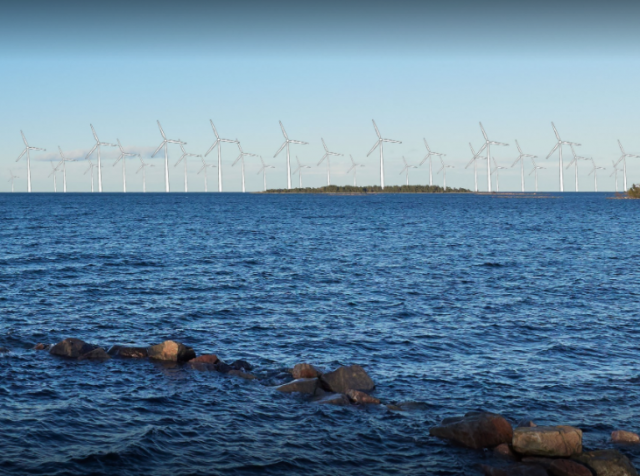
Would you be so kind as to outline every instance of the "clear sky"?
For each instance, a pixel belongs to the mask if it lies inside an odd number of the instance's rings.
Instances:
[[[21,1],[5,2],[0,20],[0,144],[0,192],[9,190],[9,168],[17,175],[16,190],[26,191],[26,162],[14,162],[24,147],[19,133],[22,129],[32,145],[48,149],[46,153],[32,153],[33,191],[52,191],[49,160],[57,159],[58,145],[72,157],[83,158],[93,145],[90,122],[103,141],[115,142],[118,137],[126,148],[149,156],[161,141],[155,120],[160,120],[168,136],[188,142],[187,151],[202,155],[214,140],[208,119],[212,119],[223,137],[240,140],[245,150],[260,155],[276,168],[268,174],[269,187],[286,187],[286,159],[284,153],[273,159],[283,140],[278,121],[282,120],[291,138],[310,143],[290,149],[308,166],[303,185],[318,186],[326,183],[326,167],[316,165],[323,154],[321,137],[332,150],[346,155],[332,160],[332,183],[349,184],[349,154],[366,166],[358,171],[359,184],[379,184],[378,152],[365,156],[377,140],[370,120],[375,119],[384,136],[404,143],[385,147],[387,184],[403,184],[402,156],[416,166],[425,155],[423,137],[455,167],[447,172],[448,186],[473,188],[473,170],[464,168],[471,157],[468,142],[479,148],[483,140],[477,121],[482,121],[491,139],[510,143],[493,154],[500,165],[510,167],[518,153],[513,143],[516,138],[526,153],[538,155],[540,190],[558,190],[558,156],[544,160],[556,141],[549,122],[554,121],[563,139],[582,143],[579,153],[607,168],[598,177],[599,190],[614,190],[611,160],[619,157],[618,138],[629,152],[640,154],[640,98],[637,91],[640,74],[640,3],[636,1],[586,2],[379,1],[267,2],[168,2],[161,0],[152,2],[68,2]],[[239,191],[241,186],[239,166],[231,167],[238,149],[228,143],[223,149],[223,173],[226,191]],[[121,191],[121,168],[112,166],[117,152],[104,150],[103,163],[105,191]],[[90,185],[85,162],[68,164],[69,191],[89,191]],[[170,147],[172,191],[183,190],[183,166],[172,167],[180,154],[178,146]],[[147,177],[149,190],[163,190],[162,159],[158,157]],[[511,167],[500,175],[501,190],[520,190],[519,170]],[[260,190],[259,160],[247,158],[247,189]],[[190,192],[204,189],[197,158],[189,163]],[[142,190],[137,159],[128,161],[128,189]],[[589,162],[580,162],[580,189],[594,190]],[[628,159],[628,182],[640,182],[640,159]],[[427,163],[410,174],[411,183],[428,183]],[[565,170],[565,190],[573,190],[573,169]],[[481,190],[486,189],[486,164],[482,164]],[[214,171],[210,172],[210,190],[215,189]],[[533,176],[526,176],[528,190],[533,187]],[[435,175],[435,184],[442,184],[442,175]]]

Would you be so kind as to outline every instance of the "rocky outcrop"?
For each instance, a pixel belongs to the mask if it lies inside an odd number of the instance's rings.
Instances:
[[[234,369],[233,367],[229,365],[222,361],[219,361],[218,363],[214,365],[214,370],[215,370],[221,373],[227,373]]]
[[[533,465],[537,465],[549,470],[555,459],[553,458],[534,456],[526,456],[521,458],[521,462],[525,464]]]
[[[515,460],[518,459],[510,447],[510,444],[503,443],[493,448],[493,455],[496,457],[509,460]]]
[[[476,449],[487,448],[492,448],[504,443],[510,444],[512,440],[513,432],[511,425],[505,418],[500,415],[486,412],[471,412],[462,417],[447,418],[438,426],[431,428],[429,432],[433,436],[443,439],[449,440],[467,447]]]
[[[237,360],[230,364],[230,365],[233,369],[246,372],[253,370],[253,366],[248,362],[244,360]]]
[[[93,360],[102,361],[107,360],[111,358],[105,350],[101,348],[97,348],[89,352],[80,356],[77,360]]]
[[[311,365],[306,363],[301,363],[295,365],[292,370],[292,375],[294,379],[307,378],[316,378],[320,376],[320,372]]]
[[[37,343],[33,348],[33,350],[42,351],[47,351],[51,349],[52,345],[50,344]]]
[[[556,457],[567,457],[582,453],[582,431],[577,428],[569,426],[538,426],[536,427],[524,427],[516,428],[513,433],[513,437],[512,446],[515,452],[522,455]]]
[[[380,404],[380,400],[369,395],[363,392],[356,390],[349,390],[345,393],[353,403],[362,405],[369,404]]]
[[[176,362],[187,362],[195,358],[196,355],[193,349],[175,341],[168,340],[160,344],[152,346],[148,348],[148,354],[149,358],[156,360]]]
[[[564,459],[560,459],[553,461],[549,469],[549,473],[554,476],[593,476],[591,471],[585,466],[576,462],[570,460]]]
[[[349,390],[372,391],[375,386],[373,381],[360,365],[356,365],[339,367],[335,371],[323,374],[320,378],[323,386],[326,390],[337,393],[345,393]]]
[[[219,358],[214,354],[205,354],[207,355],[202,355],[192,359],[188,362],[191,364],[200,364],[198,363],[215,365],[219,362]]]
[[[631,432],[622,430],[618,430],[611,433],[611,441],[615,443],[622,444],[635,444],[640,442],[640,437],[638,434]]]
[[[589,468],[595,476],[638,476],[638,473],[627,457],[617,450],[610,449],[608,450],[601,450],[586,452],[573,458],[573,459]]]
[[[535,466],[520,464],[515,464],[504,468],[498,468],[486,465],[480,465],[481,470],[485,476],[548,476],[547,470],[539,466]]]
[[[67,338],[51,347],[49,351],[50,354],[58,356],[76,359],[83,355],[95,350],[97,346],[85,343],[84,341],[74,338]]]
[[[325,405],[329,405],[344,406],[350,405],[350,400],[346,395],[342,394],[330,394],[316,401],[316,403]]]
[[[148,357],[148,349],[145,347],[130,347],[118,345],[112,345],[107,352],[111,356],[117,356],[123,358],[144,358]]]
[[[297,393],[313,395],[315,394],[318,387],[319,382],[317,378],[305,378],[301,379],[298,379],[280,386],[275,389],[285,393]]]

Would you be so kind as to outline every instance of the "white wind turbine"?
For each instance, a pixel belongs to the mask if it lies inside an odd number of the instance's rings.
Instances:
[[[566,141],[562,141],[556,128],[552,121],[552,126],[557,139],[557,143],[551,151],[546,158],[547,160],[558,148],[559,156],[559,169],[560,191],[562,192],[564,191],[563,180],[563,173],[562,150],[562,145],[573,145],[580,146],[581,144]]]
[[[102,192],[101,156],[101,151],[100,147],[103,146],[116,147],[115,144],[100,142],[97,135],[95,130],[91,124],[90,125],[94,137],[96,141],[96,143],[89,153],[86,155],[85,159],[88,159],[91,155],[97,148],[97,157],[98,179],[98,191]]]
[[[122,161],[123,184],[123,193],[126,193],[126,170],[125,165],[126,161],[126,157],[135,157],[140,155],[138,154],[125,152],[118,138],[117,140],[118,146],[120,150],[120,155],[113,165],[114,166],[120,161]]]
[[[384,167],[383,144],[384,142],[397,143],[401,144],[403,142],[397,140],[385,139],[382,138],[376,124],[374,120],[372,120],[375,131],[378,137],[377,141],[367,155],[367,158],[378,146],[380,151],[380,169],[381,189],[384,189]]]
[[[163,140],[156,150],[152,155],[152,158],[159,152],[161,148],[164,148],[165,164],[165,192],[170,192],[169,173],[168,150],[168,145],[169,143],[186,145],[187,143],[179,140],[175,140],[167,139],[165,134],[158,120],[157,122],[159,129],[161,133]]]
[[[60,164],[58,165],[62,165],[63,175],[63,192],[65,193],[67,192],[66,171],[66,162],[69,161],[64,155],[59,145],[59,152],[61,157]]]
[[[472,153],[472,158],[470,162],[465,166],[465,170],[467,168],[473,163],[474,167],[474,181],[475,191],[477,194],[478,190],[477,169],[477,162],[478,158],[475,151],[471,144],[469,142],[469,146]]]
[[[492,155],[492,159],[494,164],[494,168],[493,172],[496,176],[496,192],[499,192],[499,170],[505,170],[508,168],[501,166],[499,166],[496,161],[494,157]]]
[[[595,161],[591,159],[593,167],[591,171],[590,171],[588,175],[594,174],[594,191],[596,192],[598,191],[597,184],[597,170],[605,170],[605,168],[603,167],[596,166]]]
[[[91,176],[91,191],[93,194],[94,190],[93,170],[95,166],[91,161],[90,159],[87,159],[89,163],[89,166],[83,175],[85,175],[90,172]]]
[[[312,167],[305,165],[301,164],[297,156],[296,155],[296,160],[298,165],[298,169],[294,170],[293,174],[298,173],[299,175],[299,188],[302,188],[302,169],[309,169]]]
[[[232,164],[233,166],[240,161],[241,163],[242,190],[243,194],[245,191],[245,170],[244,157],[247,156],[259,157],[258,155],[250,153],[244,152],[239,142],[236,138],[236,142],[240,153],[239,155]],[[266,179],[265,182],[266,185]]]
[[[434,152],[432,152],[426,140],[426,138],[423,138],[425,146],[428,152],[424,159],[420,162],[419,166],[421,166],[425,161],[429,160],[429,186],[433,185],[432,180],[432,161],[431,157],[433,156],[437,156],[441,157],[446,156],[446,154]]]
[[[271,168],[275,169],[275,167],[264,163],[262,156],[260,156],[260,158],[262,166],[258,172],[258,174],[263,173],[263,177],[264,191],[268,190],[267,189],[266,180],[266,169]]]
[[[326,160],[327,164],[327,185],[329,186],[331,185],[330,178],[330,157],[333,156],[343,156],[343,154],[332,152],[329,151],[324,140],[324,139],[321,138],[322,143],[325,151],[324,155],[318,163],[318,167],[322,162]]]
[[[21,133],[25,147],[25,148],[16,160],[17,163],[26,153],[27,161],[27,178],[28,192],[32,192],[31,183],[30,159],[30,150],[41,151],[46,151],[46,149],[38,148],[30,146],[29,145],[26,138],[24,134],[21,129]]]
[[[12,171],[10,169],[10,180],[9,178],[8,182],[11,182],[11,191],[13,194],[14,190],[14,179],[19,178],[18,176],[14,175]]]
[[[613,171],[611,175],[610,173],[610,176],[615,176],[615,192],[618,192],[618,175],[619,169],[617,168],[618,162],[616,162],[612,160],[613,167]]]
[[[623,183],[624,191],[627,191],[627,184],[626,163],[626,159],[627,157],[632,158],[640,158],[640,156],[636,155],[628,154],[625,152],[620,140],[618,140],[619,146],[621,150],[622,154],[620,158],[618,160],[616,164],[620,162],[621,160],[623,163]]]
[[[479,150],[476,155],[477,157],[485,148],[487,152],[487,170],[488,192],[492,192],[491,181],[491,160],[490,149],[491,145],[508,146],[508,144],[489,140],[487,135],[481,123],[479,123],[485,142]]]
[[[536,164],[533,158],[531,158],[533,165],[534,168],[530,171],[529,175],[534,174],[535,174],[535,190],[537,193],[538,189],[538,170],[541,169],[545,169],[545,167],[539,166]]]
[[[591,160],[591,159],[577,155],[573,146],[573,144],[570,144],[571,152],[572,150],[573,160],[567,165],[566,169],[567,169],[573,164],[575,164],[575,191],[577,192],[579,191],[578,182],[578,160]]]
[[[206,192],[208,191],[207,176],[207,168],[210,167],[216,167],[216,165],[212,164],[208,164],[203,160],[205,159],[201,157],[202,162],[203,166],[202,167],[198,172],[198,174],[204,172],[204,191]]]
[[[218,182],[218,192],[222,192],[222,177],[221,154],[221,143],[225,142],[228,143],[234,143],[237,141],[226,139],[221,139],[218,134],[216,129],[211,119],[210,121],[211,125],[216,138],[216,140],[205,154],[204,157],[207,157],[210,152],[216,147],[218,147]]]
[[[188,188],[187,157],[198,157],[202,158],[202,155],[193,154],[191,153],[187,153],[184,147],[184,143],[180,142],[180,146],[182,154],[179,160],[175,163],[174,167],[176,167],[180,162],[184,162],[184,193],[188,192]]]
[[[353,158],[351,154],[350,157],[352,163],[352,166],[348,169],[347,173],[351,172],[353,169],[354,173],[354,186],[357,186],[357,168],[360,167],[365,167],[363,166],[365,165],[356,163]]]
[[[154,167],[154,165],[145,163],[141,157],[139,155],[139,159],[141,163],[141,164],[140,168],[136,171],[136,174],[142,170],[143,184],[143,193],[146,192],[146,179],[145,168],[148,167]]]
[[[409,183],[409,169],[413,168],[417,168],[416,166],[408,164],[406,161],[405,157],[403,155],[402,159],[404,164],[404,166],[400,173],[401,174],[406,172],[406,184],[408,187]]]
[[[279,121],[285,141],[275,154],[274,159],[286,146],[287,156],[287,185],[288,189],[291,189],[291,178],[290,157],[290,153],[289,144],[293,144],[308,145],[308,143],[306,142],[294,140],[289,139],[287,134],[281,121]]]
[[[54,193],[57,193],[57,180],[56,173],[58,172],[58,168],[60,165],[60,163],[54,167],[53,162],[50,162],[51,168],[52,166],[52,171],[49,175],[49,177],[53,176],[54,189]]]
[[[524,158],[529,158],[533,159],[538,157],[533,155],[523,153],[519,145],[517,140],[515,140],[516,145],[519,153],[519,155],[512,165],[513,168],[519,161],[521,165],[521,191],[523,192],[525,191],[524,170]]]
[[[440,158],[442,166],[438,173],[443,172],[443,187],[446,192],[446,169],[449,168],[456,168],[453,166],[449,165],[445,165],[444,161],[443,160],[441,156]]]

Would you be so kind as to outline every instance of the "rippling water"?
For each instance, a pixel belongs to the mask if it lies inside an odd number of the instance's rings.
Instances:
[[[640,346],[639,315],[640,201],[607,200],[605,194],[568,194],[549,199],[504,199],[473,195],[301,196],[222,194],[67,194],[0,195],[0,343],[13,351],[0,357],[0,474],[169,474],[314,474],[474,474],[473,465],[487,457],[482,453],[450,446],[428,436],[428,428],[445,417],[479,409],[499,412],[514,421],[526,416],[541,424],[570,424],[583,428],[587,448],[606,447],[612,429],[640,430]],[[257,365],[255,381],[139,361],[113,359],[105,363],[66,361],[30,349],[36,342],[54,342],[74,336],[95,344],[149,344],[172,338],[192,346],[200,353],[215,352],[227,362],[241,357]],[[281,370],[305,360],[329,370],[341,364],[361,363],[377,383],[376,395],[385,402],[414,402],[403,411],[319,406],[269,388],[283,381]],[[640,449],[623,450],[639,466]]]

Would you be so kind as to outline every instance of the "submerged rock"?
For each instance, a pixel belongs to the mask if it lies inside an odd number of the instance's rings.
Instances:
[[[549,469],[550,474],[554,476],[593,476],[592,472],[585,466],[577,462],[565,459],[558,459],[554,460]]]
[[[95,350],[97,346],[85,343],[84,341],[74,338],[67,338],[51,347],[49,353],[53,355],[76,359],[83,355]]]
[[[124,358],[144,358],[148,357],[148,349],[145,347],[130,347],[118,345],[113,345],[115,346],[111,346],[107,352],[111,356],[116,356]]]
[[[228,373],[229,371],[234,370],[231,366],[221,361],[218,362],[218,363],[214,365],[214,369],[219,372],[222,373]]]
[[[240,370],[234,369],[233,369],[228,372],[228,375],[231,375],[239,377],[244,379],[251,380],[255,379],[256,377],[252,374],[244,372]]]
[[[294,379],[307,378],[316,378],[320,376],[320,372],[311,365],[306,363],[301,363],[295,365],[292,370],[292,375]]]
[[[375,386],[373,381],[361,366],[357,365],[345,366],[340,367],[334,371],[323,374],[320,378],[325,388],[330,391],[337,393],[345,393],[349,390],[372,391]]]
[[[105,350],[101,348],[97,348],[89,352],[80,356],[77,360],[101,360],[99,361],[107,360],[111,358]]]
[[[219,358],[214,354],[205,354],[207,355],[202,355],[192,359],[188,362],[191,364],[197,364],[199,363],[216,365],[219,361]]]
[[[33,350],[42,351],[46,350],[48,351],[53,346],[50,344],[37,343],[33,348]]]
[[[513,431],[509,422],[503,417],[497,414],[486,412],[471,412],[462,417],[446,418],[440,425],[429,429],[430,435],[443,439],[449,440],[467,447],[476,449],[487,448],[492,448],[504,443],[510,444],[512,440]]]
[[[512,444],[514,451],[520,454],[534,456],[566,457],[578,454],[582,452],[582,431],[577,428],[569,426],[539,426],[537,427],[524,427],[516,428],[513,433],[513,440]]]
[[[237,360],[230,364],[230,365],[233,369],[241,371],[249,371],[253,370],[253,366],[251,364],[244,360]]]
[[[380,400],[369,395],[363,392],[356,390],[349,390],[345,393],[353,403],[364,405],[362,404],[380,404]]]
[[[196,356],[195,352],[193,349],[175,341],[168,340],[160,344],[152,346],[148,348],[148,357],[155,360],[178,362],[186,362],[195,358]]]
[[[616,443],[629,444],[635,444],[640,442],[640,437],[638,434],[631,432],[622,430],[618,430],[611,433],[611,438],[612,442]]]
[[[304,378],[302,379],[298,379],[280,386],[275,389],[285,393],[297,393],[313,395],[315,394],[319,383],[317,378]]]
[[[327,405],[346,406],[350,405],[350,401],[348,397],[343,394],[331,394],[316,401],[316,403],[321,404]]]
[[[504,468],[498,468],[486,465],[480,465],[480,468],[485,476],[548,476],[547,470],[539,466],[535,466],[520,464],[515,464]]]
[[[638,473],[627,457],[617,450],[610,449],[608,450],[600,450],[588,452],[573,457],[573,459],[589,468],[595,476],[638,476]]]

